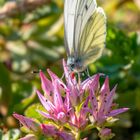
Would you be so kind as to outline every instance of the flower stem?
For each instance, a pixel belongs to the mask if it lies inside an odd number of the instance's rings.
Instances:
[[[80,132],[78,132],[75,137],[76,140],[80,140]]]

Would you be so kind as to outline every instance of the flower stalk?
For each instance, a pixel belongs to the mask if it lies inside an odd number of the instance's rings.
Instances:
[[[75,139],[76,140],[80,140],[80,132],[77,132]]]

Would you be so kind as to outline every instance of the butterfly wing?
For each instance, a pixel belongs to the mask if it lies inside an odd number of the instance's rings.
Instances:
[[[64,7],[64,31],[65,35],[64,36],[65,42],[65,46],[67,53],[67,54],[69,57],[71,53],[73,48],[74,28],[74,22],[76,10],[76,6],[77,6],[79,0],[65,0]]]
[[[64,18],[65,36],[65,46],[67,51],[67,55],[70,56],[77,56],[79,51],[79,41],[82,35],[82,33],[84,29],[84,27],[88,21],[88,20],[96,9],[97,5],[95,0],[65,0],[64,11]]]
[[[106,17],[104,12],[102,8],[98,7],[90,17],[87,22],[85,26],[84,27],[79,43],[78,48],[78,57],[82,59],[83,63],[83,64],[85,67],[89,64],[93,62],[97,59],[102,55],[102,52],[105,46],[106,34]]]

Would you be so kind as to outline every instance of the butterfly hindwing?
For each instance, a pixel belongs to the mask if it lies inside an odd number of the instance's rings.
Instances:
[[[88,20],[88,21],[85,26],[83,31],[82,34],[79,45],[78,44],[79,50],[78,55],[81,59],[82,58],[84,65],[87,65],[93,62],[101,56],[104,46],[105,48],[106,32],[106,17],[104,12],[102,8],[98,7],[96,10]]]

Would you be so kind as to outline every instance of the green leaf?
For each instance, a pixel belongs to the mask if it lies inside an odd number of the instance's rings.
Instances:
[[[138,132],[134,134],[134,140],[140,140],[140,132],[139,134]]]
[[[37,103],[35,104],[34,104],[30,106],[26,109],[24,114],[26,114],[24,115],[31,118],[38,119],[41,123],[44,119],[44,117],[40,115],[37,111],[38,110],[40,110],[46,112],[46,111],[41,104]]]
[[[0,131],[0,140],[2,139],[2,134],[3,136],[1,128]]]
[[[20,131],[17,129],[12,129],[10,130],[5,134],[2,136],[2,140],[18,140],[18,139],[20,135]]]
[[[0,102],[7,105],[10,105],[11,99],[12,101],[11,88],[11,81],[10,76],[8,71],[2,63],[0,63]]]
[[[15,112],[22,113],[24,109],[28,106],[34,101],[36,96],[34,86],[33,88],[32,83],[30,83],[27,81],[16,81],[16,82],[12,84],[13,97],[14,97],[12,101],[12,106],[14,106],[9,109],[11,109],[11,113]]]

